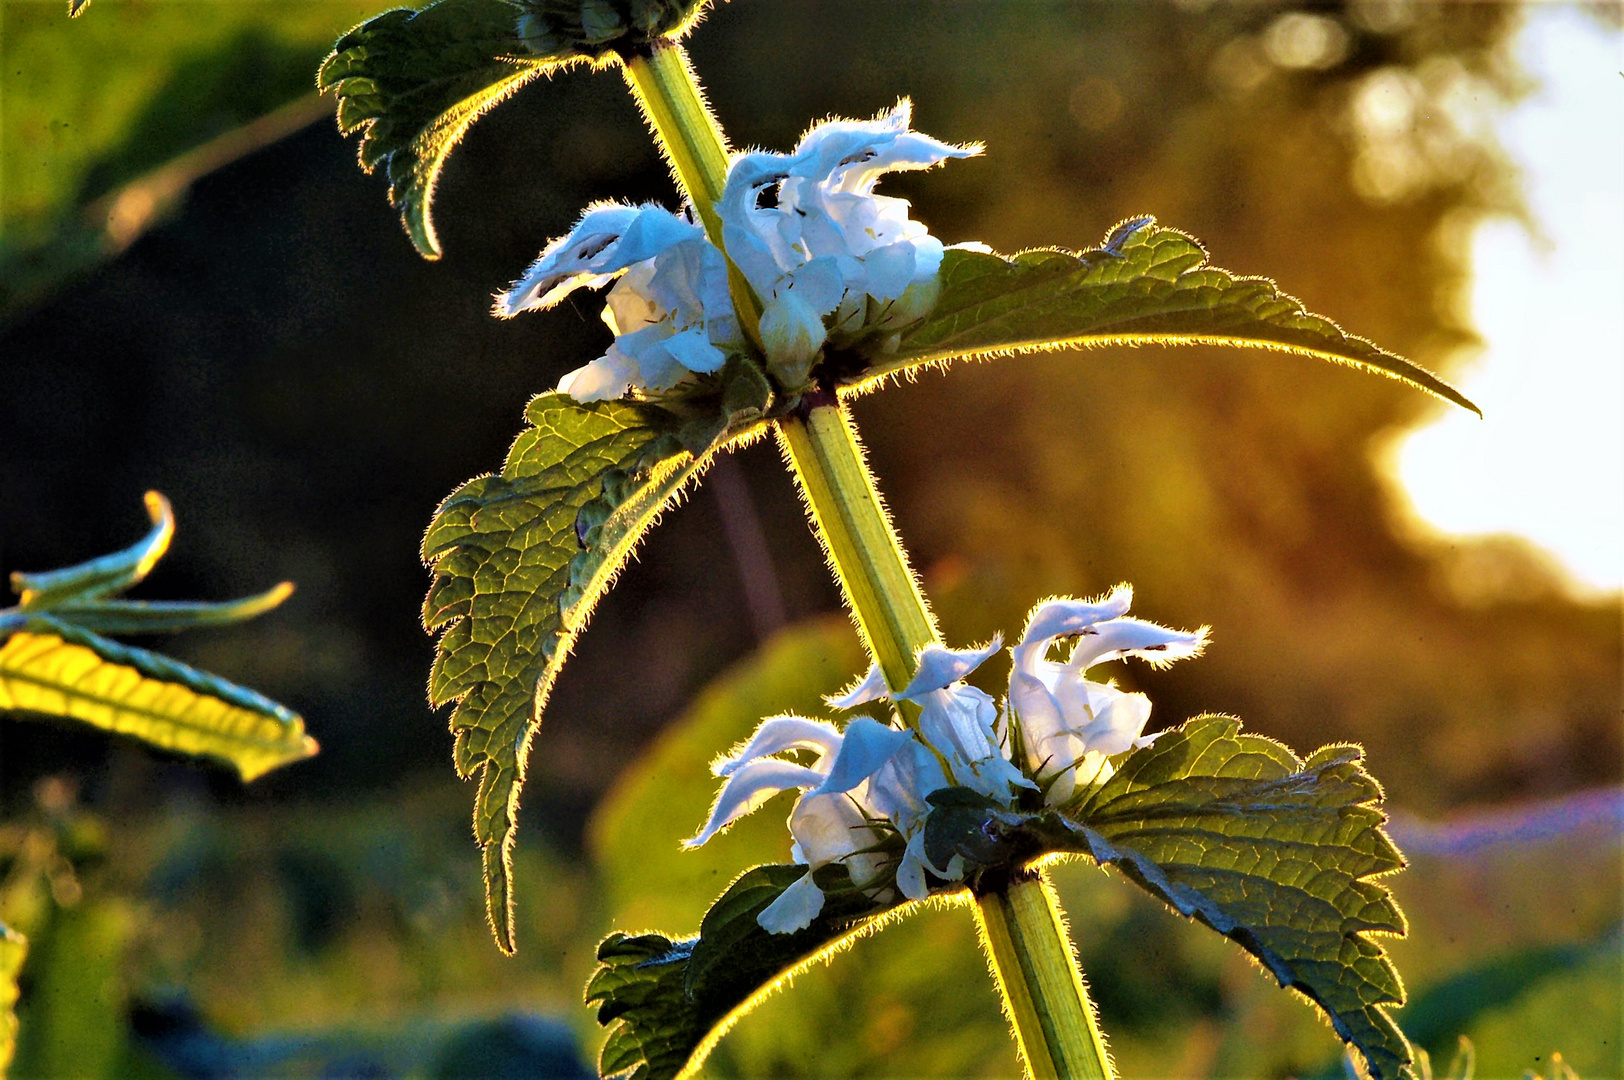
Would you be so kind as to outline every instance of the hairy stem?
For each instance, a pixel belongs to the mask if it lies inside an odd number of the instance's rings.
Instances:
[[[1036,869],[1023,872],[993,891],[976,893],[976,908],[979,930],[1030,1076],[1037,1080],[1113,1080],[1114,1074],[1051,887]]]
[[[648,52],[630,56],[623,62],[626,79],[670,164],[678,184],[689,197],[712,244],[725,252],[722,225],[717,208],[724,189],[730,160],[724,134],[706,102],[683,47],[673,40],[654,43]],[[759,302],[749,285],[730,258],[728,263],[730,291],[741,326],[752,342],[759,344]]]
[[[855,429],[835,390],[817,390],[804,397],[802,407],[776,424],[779,440],[804,496],[810,517],[869,650],[892,688],[900,690],[913,678],[917,649],[939,640],[936,625],[864,459]],[[1046,881],[1033,869],[977,897],[978,923],[1022,1053],[1033,1078],[1111,1080],[1111,1071],[1061,919]],[[626,78],[675,174],[714,243],[725,250],[717,204],[725,184],[729,156],[721,129],[709,110],[682,48],[666,41],[625,60]],[[759,300],[730,261],[730,283],[735,307],[748,336],[759,345]],[[905,717],[917,720],[918,707],[904,702]]]
[[[867,467],[854,428],[843,405],[831,395],[828,402],[782,420],[776,431],[802,491],[815,531],[823,543],[866,644],[893,690],[900,690],[912,679],[917,649],[939,639],[934,621]]]

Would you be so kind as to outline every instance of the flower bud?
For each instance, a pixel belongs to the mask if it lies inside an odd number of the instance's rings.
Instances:
[[[787,390],[796,390],[806,384],[810,370],[826,339],[827,333],[821,318],[813,308],[789,290],[767,302],[762,313],[760,329],[767,358],[767,368]]]
[[[517,0],[522,12],[518,21],[518,34],[532,53],[558,59],[578,56],[598,61],[614,53],[625,56],[661,37],[680,37],[710,0]]]

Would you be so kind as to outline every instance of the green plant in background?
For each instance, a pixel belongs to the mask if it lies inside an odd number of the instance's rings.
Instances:
[[[484,110],[542,71],[578,63],[620,66],[686,199],[686,211],[596,203],[498,302],[499,315],[552,306],[577,288],[611,285],[605,319],[616,338],[607,352],[537,398],[501,472],[468,482],[444,502],[422,545],[436,578],[424,606],[424,626],[441,633],[429,696],[452,705],[458,772],[479,778],[474,827],[483,851],[490,923],[503,950],[514,949],[511,854],[526,760],[552,683],[591,610],[655,517],[720,453],[771,432],[780,443],[873,663],[869,673],[829,707],[884,706],[840,725],[788,715],[771,717],[715,768],[724,783],[698,845],[781,790],[800,790],[790,821],[795,861],[746,871],[713,904],[694,938],[616,933],[604,941],[587,997],[610,1032],[599,1066],[605,1074],[670,1077],[694,1071],[730,1024],[784,976],[936,896],[971,903],[1024,1060],[1033,1076],[1113,1075],[1042,862],[1069,853],[1113,865],[1171,907],[1229,936],[1320,1007],[1377,1078],[1411,1075],[1412,1052],[1384,1008],[1403,1000],[1403,986],[1372,934],[1403,934],[1405,921],[1378,878],[1403,864],[1381,827],[1380,792],[1352,746],[1329,746],[1304,759],[1223,717],[1201,717],[1155,739],[1142,737],[1149,700],[1085,678],[1092,663],[1134,655],[1157,663],[1199,653],[1206,632],[1177,632],[1127,617],[1130,593],[1039,604],[1022,636],[1003,704],[963,681],[1002,641],[972,650],[945,647],[866,465],[843,400],[897,376],[962,357],[1087,344],[1210,342],[1284,349],[1377,370],[1472,407],[1435,377],[1307,312],[1268,282],[1211,269],[1197,243],[1144,217],[1122,223],[1089,252],[1035,251],[1010,259],[973,244],[946,250],[900,201],[873,193],[881,175],[981,153],[914,133],[906,101],[871,121],[827,121],[812,128],[792,154],[731,154],[679,43],[704,4],[443,0],[417,12],[391,11],[341,38],[320,79],[338,92],[340,128],[362,133],[362,166],[385,165],[408,233],[425,256],[439,254],[430,212],[436,174],[453,145]],[[1060,638],[1076,642],[1066,663],[1049,658]]]
[[[278,606],[293,590],[287,582],[258,595],[227,602],[128,601],[122,595],[142,581],[166,552],[176,525],[169,501],[155,491],[145,496],[152,528],[143,538],[124,550],[56,571],[11,574],[18,605],[0,610],[0,711],[20,718],[48,718],[93,726],[171,752],[210,759],[233,767],[245,782],[318,751],[298,715],[255,692],[152,651],[120,644],[105,635],[168,633],[245,621]],[[17,1022],[11,1010],[17,996],[16,981],[28,950],[27,938],[0,922],[0,1077],[12,1058]],[[46,859],[26,837],[4,855],[12,865],[0,912],[31,930],[44,919],[33,904],[19,918],[15,893],[61,860]],[[74,913],[68,920],[70,926],[117,935],[117,913],[94,910]],[[104,964],[116,963],[117,947],[106,941],[87,950]],[[114,1031],[113,1025],[64,1021],[63,1032]],[[89,1001],[75,984],[56,997]],[[84,1067],[65,1057],[52,1068]],[[60,973],[82,965],[50,965],[46,970]]]

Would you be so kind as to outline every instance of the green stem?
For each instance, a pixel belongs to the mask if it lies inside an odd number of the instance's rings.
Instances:
[[[775,429],[804,497],[810,515],[869,650],[892,689],[901,689],[913,678],[917,649],[940,640],[932,615],[865,462],[854,426],[835,391],[819,390],[805,395],[801,409],[779,421]],[[1017,874],[1002,887],[977,892],[978,923],[1021,1050],[1033,1077],[1072,1080],[1111,1080],[1112,1073],[1058,909],[1042,873],[1034,869]],[[683,50],[674,42],[663,42],[625,61],[626,77],[676,175],[714,243],[725,247],[716,206],[725,185],[728,155],[722,131],[709,110]],[[730,262],[730,280],[735,306],[750,338],[759,344],[757,298]],[[904,702],[907,719],[917,720],[918,708]]]
[[[976,890],[976,912],[982,940],[1003,995],[1029,1075],[1036,1080],[1113,1080],[1114,1075],[1051,885],[1034,867],[991,891]]]
[[[655,43],[646,53],[634,54],[624,60],[625,77],[672,168],[679,186],[688,194],[713,245],[725,252],[722,226],[717,207],[724,189],[729,165],[729,155],[724,134],[708,106],[682,45],[668,40]],[[759,300],[731,259],[728,264],[730,290],[740,322],[751,341],[759,346]]]
[[[901,690],[912,678],[917,650],[940,639],[922,592],[868,470],[854,428],[843,405],[831,395],[827,401],[781,421],[777,429],[786,456],[799,483],[816,532],[823,544],[868,648],[893,690]]]

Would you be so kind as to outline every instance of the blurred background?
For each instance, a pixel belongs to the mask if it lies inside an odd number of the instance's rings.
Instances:
[[[806,710],[865,666],[775,449],[765,442],[727,459],[651,535],[565,668],[531,760],[519,857],[519,956],[501,958],[484,928],[468,788],[453,777],[446,721],[423,701],[432,644],[415,621],[427,579],[415,551],[435,503],[463,479],[498,467],[528,399],[607,344],[594,299],[506,323],[488,317],[490,300],[595,197],[673,201],[671,185],[617,76],[576,71],[530,86],[479,123],[444,171],[435,213],[446,257],[423,262],[312,89],[314,69],[341,31],[389,5],[351,0],[100,0],[70,23],[59,0],[5,0],[0,9],[0,570],[50,568],[126,545],[142,532],[141,491],[165,491],[180,519],[173,551],[136,595],[221,598],[297,581],[285,609],[245,627],[153,643],[302,712],[323,753],[246,788],[221,773],[63,727],[0,721],[0,918],[31,932],[18,1077],[581,1076],[600,1038],[580,998],[597,940],[612,927],[688,933],[731,875],[788,847],[771,810],[694,855],[676,851],[709,806],[705,761],[771,711]],[[734,0],[716,8],[690,42],[696,66],[735,144],[787,149],[813,118],[871,115],[909,94],[921,131],[989,145],[985,157],[887,181],[946,242],[1089,247],[1121,218],[1147,212],[1202,239],[1220,267],[1270,276],[1316,311],[1457,381],[1489,414],[1480,422],[1396,383],[1277,353],[1119,348],[963,364],[855,403],[874,466],[951,642],[1016,632],[1033,600],[1135,583],[1137,614],[1174,626],[1213,625],[1215,643],[1198,663],[1115,673],[1157,703],[1152,728],[1220,710],[1305,752],[1333,740],[1363,743],[1413,865],[1393,880],[1413,932],[1391,945],[1412,992],[1398,1019],[1417,1042],[1447,1059],[1462,1033],[1476,1043],[1480,1077],[1517,1077],[1560,1051],[1582,1077],[1621,1077],[1621,545],[1624,541],[1624,82],[1619,7],[1542,4]],[[1017,1076],[1018,1066],[965,909],[926,913],[806,974],[722,1041],[707,1076]],[[1056,873],[1125,1077],[1341,1076],[1332,1032],[1214,934],[1171,917],[1112,875],[1070,864]]]

